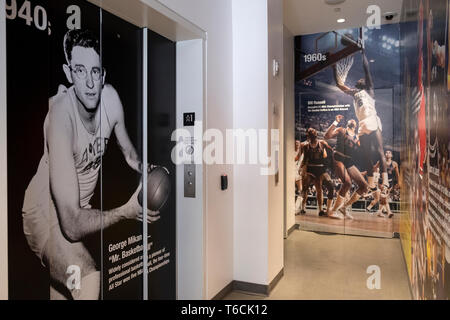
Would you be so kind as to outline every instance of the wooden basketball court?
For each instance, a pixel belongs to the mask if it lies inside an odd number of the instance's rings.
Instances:
[[[378,237],[387,238],[393,238],[399,230],[400,213],[394,213],[394,217],[390,219],[386,217],[378,217],[375,213],[373,214],[365,212],[353,211],[351,213],[355,220],[338,220],[325,217],[319,217],[316,209],[307,209],[305,215],[296,215],[296,222],[299,226],[301,230],[314,231],[333,233]]]

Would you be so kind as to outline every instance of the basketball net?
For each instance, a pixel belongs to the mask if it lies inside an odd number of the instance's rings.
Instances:
[[[337,79],[339,83],[344,84],[347,78],[349,70],[350,70],[352,66],[354,61],[353,56],[348,56],[336,62]]]

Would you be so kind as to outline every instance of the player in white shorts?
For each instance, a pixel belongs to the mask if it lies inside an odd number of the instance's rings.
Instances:
[[[393,214],[390,208],[388,196],[389,196],[389,192],[387,193],[383,193],[380,191],[382,182],[380,178],[379,170],[378,166],[374,171],[374,175],[375,179],[380,179],[376,181],[379,181],[380,189],[378,189],[374,192],[372,193],[374,198],[373,200],[366,209],[367,212],[372,213],[373,213],[373,208],[378,202],[379,204],[379,208],[377,212],[377,216],[379,217],[383,217],[384,219],[385,215],[384,212],[386,212],[388,217],[388,218],[392,218]]]
[[[44,122],[44,152],[37,171],[26,191],[22,212],[24,232],[29,246],[41,260],[44,266],[49,267],[51,282],[50,299],[98,299],[100,291],[100,273],[94,261],[83,242],[86,237],[121,221],[132,219],[141,221],[143,216],[142,209],[136,197],[141,189],[140,185],[128,202],[122,206],[108,211],[102,211],[91,208],[90,201],[97,183],[102,158],[113,130],[120,148],[129,166],[142,174],[142,166],[135,149],[130,140],[125,127],[123,108],[119,96],[113,87],[105,84],[105,72],[100,63],[100,45],[98,39],[88,30],[73,30],[66,33],[64,40],[64,46],[67,63],[63,68],[68,81],[73,85],[68,89],[61,85],[58,94],[49,100],[49,111]],[[81,283],[69,287],[67,283],[75,267],[81,271]],[[159,220],[159,212],[148,212],[148,222]]]
[[[354,107],[356,116],[359,122],[359,129],[358,133],[364,157],[364,171],[367,171],[368,181],[370,187],[372,191],[376,191],[376,183],[373,173],[374,162],[372,158],[373,149],[377,155],[374,155],[380,163],[381,172],[383,184],[383,193],[387,190],[389,185],[388,178],[386,160],[384,153],[382,135],[382,127],[380,119],[377,114],[375,106],[374,90],[374,86],[372,78],[370,74],[369,63],[363,49],[362,53],[363,59],[363,66],[366,78],[358,80],[353,89],[345,85],[339,78],[337,72],[336,65],[333,67],[335,79],[338,87],[345,93],[352,96],[354,100]]]

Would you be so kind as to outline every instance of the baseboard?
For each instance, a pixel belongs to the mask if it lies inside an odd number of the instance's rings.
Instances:
[[[300,229],[300,225],[296,223],[287,231],[287,237],[289,237],[294,230],[298,230]]]
[[[226,286],[218,293],[211,299],[213,300],[223,300],[227,295],[233,291],[233,285],[234,281],[232,281]]]
[[[235,280],[231,282],[212,298],[212,300],[221,300],[227,296],[227,295],[233,291],[239,291],[250,294],[269,296],[269,295],[284,275],[284,267],[274,278],[269,285],[265,285],[246,282],[240,281]]]
[[[268,296],[275,287],[284,275],[284,268],[282,268],[275,278],[272,280],[268,287],[268,292],[267,294]]]
[[[410,276],[406,259],[403,246],[403,243],[400,237],[399,236],[400,242],[401,250],[404,263],[405,269],[406,269],[408,282],[411,298],[412,300],[416,300],[415,299],[412,288]]]
[[[239,291],[252,294],[263,295],[267,296],[269,291],[269,287],[268,285],[258,284],[240,281],[233,281],[233,290]]]

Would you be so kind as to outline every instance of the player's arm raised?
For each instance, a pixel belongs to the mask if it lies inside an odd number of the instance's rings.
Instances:
[[[68,114],[61,105],[55,105],[50,112],[49,119],[49,125],[47,129],[47,136],[49,155],[50,185],[51,194],[56,207],[61,228],[63,233],[68,240],[74,242],[79,241],[88,235],[126,219],[139,219],[139,213],[142,209],[137,202],[137,195],[134,195],[127,204],[119,208],[104,212],[92,209],[82,209],[80,205],[79,192],[80,194],[78,179],[75,166],[72,149],[74,137],[72,123]]]
[[[373,97],[374,97],[374,85],[370,71],[368,59],[367,58],[364,51],[362,51],[363,62],[363,66],[365,74],[365,80],[368,93]]]
[[[113,118],[115,121],[114,131],[117,139],[118,145],[122,152],[126,161],[131,168],[140,173],[142,173],[142,163],[129,137],[125,124],[125,120],[123,106],[121,102],[120,98],[116,90],[110,85],[105,85],[103,96],[108,109],[112,114]]]
[[[323,138],[327,140],[335,138],[339,133],[340,129],[341,128],[337,127],[340,122],[344,117],[345,116],[339,115],[336,116],[336,121],[328,128]]]
[[[352,89],[346,85],[345,84],[345,83],[340,80],[337,74],[337,68],[336,64],[332,66],[333,70],[333,73],[334,77],[337,87],[345,93],[352,96],[355,94],[356,90]]]

